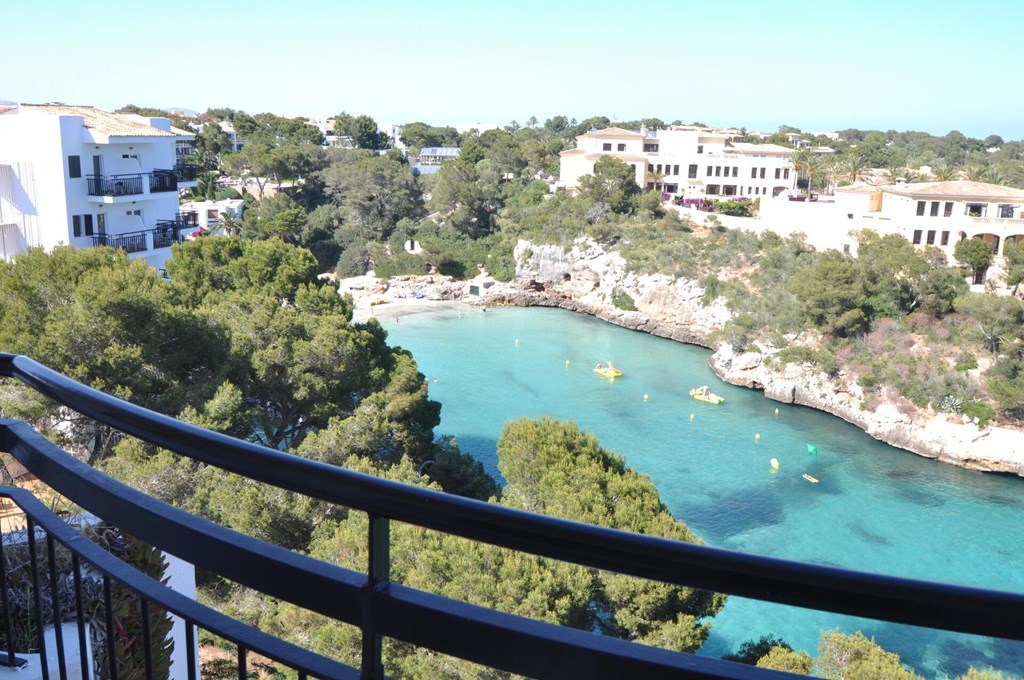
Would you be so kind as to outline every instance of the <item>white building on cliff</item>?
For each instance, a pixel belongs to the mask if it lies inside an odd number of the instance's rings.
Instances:
[[[835,189],[833,201],[819,201],[816,205],[790,201],[783,197],[761,202],[759,222],[760,228],[787,234],[802,231],[815,248],[833,248],[856,253],[855,231],[870,229],[882,234],[900,234],[917,247],[933,246],[940,249],[952,263],[955,244],[964,238],[978,238],[990,244],[998,267],[1007,242],[1024,241],[1024,190],[980,182],[959,180],[938,182],[902,183],[879,186],[859,183]]]
[[[745,197],[749,198],[772,197],[796,188],[797,175],[789,159],[794,150],[777,145],[731,142],[731,135],[689,126],[672,126],[664,130],[635,132],[615,127],[590,131],[577,137],[576,148],[561,152],[559,187],[574,191],[583,175],[592,174],[596,161],[603,156],[612,156],[630,165],[636,174],[636,182],[642,187],[695,198]]]
[[[9,259],[29,247],[41,246],[49,250],[61,243],[83,248],[101,245],[119,248],[159,269],[170,255],[170,245],[180,239],[184,230],[195,230],[190,215],[179,214],[179,188],[195,186],[195,168],[181,164],[180,149],[195,137],[172,129],[168,119],[109,113],[92,107],[56,104],[0,106],[0,258]]]

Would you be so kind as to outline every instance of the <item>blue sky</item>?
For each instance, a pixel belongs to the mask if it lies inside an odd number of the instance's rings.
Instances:
[[[915,129],[942,135],[953,129],[978,138],[997,133],[1007,139],[1024,139],[1024,44],[1016,33],[1024,23],[1024,2],[917,0],[830,2],[732,0],[676,1],[645,6],[603,1],[434,2],[397,0],[388,3],[300,0],[265,2],[84,3],[79,0],[10,1],[4,11],[5,64],[0,73],[0,99],[29,102],[59,101],[111,109],[126,104],[197,109],[224,106],[256,112],[325,117],[341,111],[371,114],[378,122],[505,123],[561,114],[579,119],[598,114],[620,119],[649,117],[773,131],[782,123],[813,131],[848,128]]]

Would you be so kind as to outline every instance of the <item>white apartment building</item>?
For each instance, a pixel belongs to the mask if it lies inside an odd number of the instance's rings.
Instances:
[[[1006,241],[1024,241],[1024,190],[974,181],[959,180],[942,182],[900,183],[865,190],[862,186],[842,187],[835,190],[837,210],[848,219],[859,222],[859,228],[870,228],[880,232],[901,234],[915,245],[939,247],[952,262],[954,244],[965,238],[978,238],[990,243],[994,256],[1001,257]]]
[[[196,216],[193,229],[183,231],[183,238],[193,238],[201,231],[210,231],[220,228],[223,224],[226,216],[237,222],[241,219],[244,208],[244,199],[223,199],[219,200],[189,201],[180,205],[183,213]]]
[[[964,238],[978,238],[990,243],[997,268],[1007,242],[1024,241],[1024,190],[985,183],[961,180],[937,182],[906,183],[878,186],[862,183],[835,188],[833,200],[808,203],[789,201],[783,196],[760,204],[759,227],[786,235],[799,231],[806,233],[808,243],[818,248],[833,248],[856,253],[855,232],[868,228],[882,234],[900,234],[917,247],[933,246],[940,249],[952,263],[955,244]]]
[[[590,131],[577,137],[577,147],[561,153],[559,187],[572,190],[578,187],[580,176],[592,174],[595,162],[604,155],[615,157],[633,166],[639,186],[689,198],[756,197],[773,196],[796,188],[797,175],[789,159],[794,150],[776,145],[731,142],[732,135],[688,126],[672,126],[664,130],[636,132],[615,127]]]
[[[105,245],[121,249],[159,269],[170,255],[170,245],[180,239],[183,231],[194,230],[194,218],[179,211],[179,188],[195,186],[195,168],[181,164],[181,153],[195,137],[183,131],[173,131],[168,119],[109,113],[92,107],[57,104],[0,106],[0,256],[8,260],[27,248],[37,246],[49,249],[61,244],[84,248]]]

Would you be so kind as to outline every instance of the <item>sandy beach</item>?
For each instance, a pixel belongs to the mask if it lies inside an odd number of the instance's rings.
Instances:
[[[454,307],[460,304],[466,304],[459,302],[441,301],[422,299],[397,299],[380,304],[372,305],[368,301],[364,304],[357,304],[353,311],[353,322],[364,322],[372,318],[394,318],[425,311],[432,308],[445,307]]]

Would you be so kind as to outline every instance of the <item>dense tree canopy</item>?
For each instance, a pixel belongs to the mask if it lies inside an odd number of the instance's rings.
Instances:
[[[334,117],[334,131],[337,136],[349,138],[357,149],[375,150],[386,149],[390,145],[388,136],[378,130],[377,124],[372,117],[365,115],[354,116],[343,112]]]

